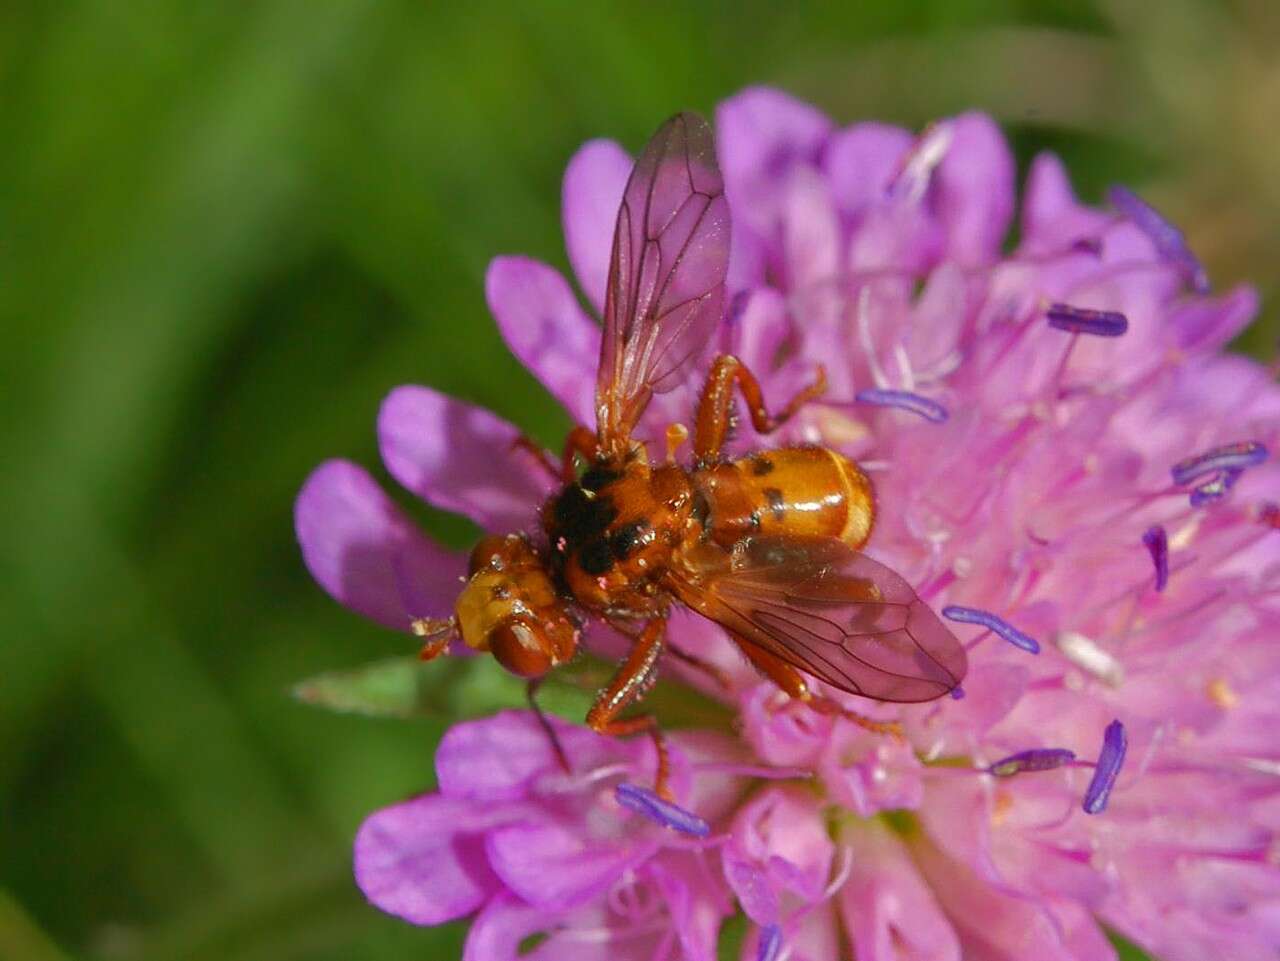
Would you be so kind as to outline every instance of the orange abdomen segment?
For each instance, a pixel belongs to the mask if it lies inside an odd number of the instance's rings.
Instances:
[[[696,472],[693,485],[703,496],[707,507],[704,522],[713,539],[727,548],[749,534],[791,534],[836,537],[859,549],[870,535],[874,520],[874,494],[869,480],[851,460],[831,450],[814,446],[766,451]]]

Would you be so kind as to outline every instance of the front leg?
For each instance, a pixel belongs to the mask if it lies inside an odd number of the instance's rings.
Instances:
[[[576,425],[567,436],[559,465],[553,463],[541,445],[526,435],[521,435],[512,442],[512,448],[524,451],[532,456],[539,467],[547,473],[553,481],[562,482],[568,484],[574,481],[576,474],[576,458],[580,457],[589,462],[596,456],[598,448],[596,435],[586,427]]]
[[[642,696],[655,676],[655,669],[662,651],[666,617],[660,617],[649,621],[634,642],[627,656],[617,669],[609,684],[599,692],[586,718],[586,724],[599,733],[616,736],[647,732],[653,737],[657,754],[657,768],[654,791],[663,799],[672,800],[668,784],[669,762],[665,740],[653,715],[646,714],[625,718],[617,717],[623,710]]]
[[[567,436],[562,452],[561,471],[561,480],[566,484],[572,484],[576,476],[576,457],[581,456],[588,464],[597,456],[599,448],[596,434],[584,426],[579,425],[573,428]]]
[[[814,382],[796,394],[777,415],[770,415],[764,401],[762,391],[754,375],[735,357],[727,354],[716,357],[700,396],[695,425],[694,448],[697,461],[703,465],[719,461],[728,434],[732,411],[733,393],[735,384],[745,398],[755,430],[762,434],[774,431],[796,413],[803,404],[826,391],[825,369],[819,365]]]

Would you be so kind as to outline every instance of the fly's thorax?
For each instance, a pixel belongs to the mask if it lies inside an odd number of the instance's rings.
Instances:
[[[465,644],[475,650],[491,652],[511,673],[526,677],[539,676],[574,656],[579,638],[579,627],[555,587],[548,567],[527,539],[518,535],[486,538],[479,543],[472,554],[468,581],[456,601],[455,612],[459,632]]]
[[[692,495],[687,472],[675,466],[652,467],[640,460],[618,467],[606,461],[597,463],[548,502],[542,513],[551,548],[553,567],[564,588],[583,604],[597,610],[620,610],[640,614],[659,609],[657,582],[668,564],[673,546],[679,542],[691,511]]]
[[[753,534],[789,534],[836,537],[856,548],[862,547],[870,536],[875,516],[874,493],[869,479],[851,460],[830,449],[818,447],[798,447],[759,452],[731,462],[712,465],[693,474],[696,505],[694,511],[712,539],[726,548]]]

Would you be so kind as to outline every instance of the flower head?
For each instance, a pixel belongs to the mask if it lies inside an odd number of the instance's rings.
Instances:
[[[1023,188],[1018,248],[1002,252],[1015,210],[1014,161],[993,122],[975,113],[943,120],[921,135],[870,122],[839,129],[817,111],[774,90],[750,89],[722,105],[716,115],[719,156],[733,219],[728,309],[716,348],[734,352],[759,375],[767,398],[787,398],[824,363],[831,389],[767,442],[740,431],[736,445],[820,442],[856,459],[876,481],[880,514],[867,553],[898,571],[934,609],[951,616],[971,658],[964,698],[912,705],[843,702],[879,720],[899,720],[906,737],[890,738],[787,700],[743,665],[719,629],[683,611],[672,618],[669,635],[729,678],[727,691],[676,665],[673,674],[726,700],[740,716],[740,739],[685,735],[674,744],[673,810],[645,791],[654,763],[648,743],[609,740],[557,722],[573,772],[563,773],[533,717],[515,712],[455,726],[437,752],[440,791],[374,813],[356,840],[356,879],[374,904],[422,925],[474,914],[468,958],[513,958],[526,936],[547,936],[527,957],[711,958],[722,919],[739,910],[751,921],[743,958],[902,958],[1101,959],[1114,957],[1103,924],[1168,960],[1273,958],[1280,943],[1280,757],[1273,734],[1280,710],[1280,578],[1280,542],[1270,501],[1279,487],[1280,391],[1262,366],[1222,351],[1257,307],[1250,289],[1211,294],[1181,235],[1127,191],[1112,192],[1112,212],[1078,204],[1057,158],[1038,156]],[[297,528],[309,569],[337,600],[394,628],[448,611],[464,561],[421,536],[360,467],[333,461],[314,472],[297,500]],[[386,467],[406,488],[495,532],[531,529],[550,484],[518,446],[515,426],[423,387],[399,387],[386,400],[377,423]],[[504,256],[489,267],[487,300],[509,345],[579,422],[590,424],[599,330],[556,271],[528,259]],[[596,140],[578,151],[564,177],[565,240],[583,295],[598,313],[603,301],[610,236],[630,161],[620,146]],[[691,410],[693,382],[656,400],[641,426],[651,443]]]

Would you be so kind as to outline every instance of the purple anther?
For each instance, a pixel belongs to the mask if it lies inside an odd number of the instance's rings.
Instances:
[[[1182,232],[1162,216],[1158,211],[1127,188],[1115,184],[1108,190],[1108,197],[1112,204],[1137,227],[1150,238],[1161,258],[1173,264],[1181,270],[1197,293],[1207,293],[1211,287],[1204,267],[1188,246]]]
[[[949,415],[945,407],[936,401],[908,391],[872,388],[859,391],[855,396],[855,401],[862,403],[900,408],[916,414],[934,423],[941,423],[947,421]]]
[[[770,923],[761,928],[756,957],[758,961],[775,961],[780,955],[783,943],[783,938],[780,926],[775,923]]]
[[[1263,463],[1269,457],[1269,450],[1262,444],[1255,441],[1241,441],[1220,446],[1177,462],[1170,470],[1174,484],[1183,485],[1201,476],[1230,469],[1239,471]],[[1235,483],[1233,478],[1228,485]]]
[[[1155,587],[1158,592],[1163,591],[1167,585],[1169,576],[1168,545],[1167,534],[1162,526],[1156,525],[1149,528],[1143,535],[1142,539],[1150,554],[1154,565],[1156,576]]]
[[[700,838],[708,836],[711,828],[704,819],[660,797],[653,791],[633,784],[621,783],[615,788],[615,795],[619,803],[630,810],[643,815],[663,826],[687,835]]]
[[[745,289],[735,293],[726,312],[725,323],[730,326],[735,325],[739,322],[751,298],[751,290]]]
[[[1046,314],[1050,327],[1074,333],[1082,333],[1106,337],[1115,337],[1123,335],[1128,330],[1128,321],[1124,314],[1116,311],[1100,310],[1077,307],[1062,303],[1052,303],[1047,310]]]
[[[1086,253],[1096,256],[1102,254],[1103,246],[1101,238],[1097,237],[1079,237],[1071,243],[1070,248],[1073,252]]]
[[[1216,477],[1193,488],[1190,495],[1190,505],[1195,508],[1221,500],[1232,487],[1243,473],[1243,469],[1228,469],[1219,473]]]
[[[988,773],[998,777],[1009,777],[1019,773],[1042,771],[1055,769],[1075,759],[1075,753],[1067,749],[1053,748],[1025,750],[1006,757],[990,765],[987,769]]]
[[[967,694],[961,686],[958,685],[950,691],[950,697],[954,700],[963,700]]]
[[[1113,720],[1105,729],[1103,746],[1099,755],[1094,774],[1083,799],[1083,810],[1088,814],[1098,814],[1105,810],[1111,792],[1123,764],[1127,748],[1127,737],[1122,723],[1118,720]]]
[[[980,609],[951,605],[942,610],[943,616],[953,621],[980,625],[989,629],[1011,644],[1029,653],[1038,654],[1041,646],[1035,639],[1024,633],[992,613]]]

